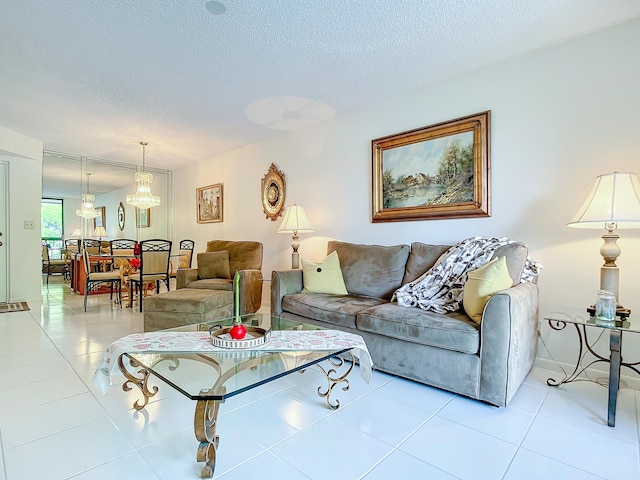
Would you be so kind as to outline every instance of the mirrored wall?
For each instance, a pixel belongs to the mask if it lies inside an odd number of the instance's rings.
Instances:
[[[146,167],[145,170],[153,174],[152,192],[161,198],[161,204],[146,211],[141,211],[126,203],[126,196],[136,193],[135,172],[141,170],[141,165],[128,164],[101,159],[86,157],[86,168],[82,164],[83,156],[45,150],[43,160],[42,198],[58,198],[64,200],[64,238],[74,238],[79,228],[83,237],[96,238],[93,234],[96,226],[102,223],[107,233],[105,240],[124,238],[139,240],[154,238],[172,238],[173,230],[173,171]],[[76,210],[80,208],[82,192],[95,195],[94,207],[102,213],[97,219],[84,219],[76,215]]]

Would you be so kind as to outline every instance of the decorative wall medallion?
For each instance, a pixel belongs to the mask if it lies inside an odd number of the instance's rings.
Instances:
[[[117,214],[118,216],[118,225],[120,230],[123,231],[125,226],[125,210],[124,206],[122,202],[120,202],[119,205]]]
[[[282,215],[285,199],[285,183],[284,174],[276,168],[276,166],[272,163],[268,171],[262,180],[262,199],[263,209],[267,217],[274,221]]]

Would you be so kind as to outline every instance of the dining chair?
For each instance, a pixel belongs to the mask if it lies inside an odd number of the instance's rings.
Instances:
[[[101,242],[98,240],[86,238],[82,240],[82,250],[86,249],[89,255],[101,255]],[[94,260],[90,264],[91,270],[98,271],[101,262]]]
[[[191,268],[195,243],[193,240],[186,239],[179,241],[178,269],[186,269]],[[178,270],[173,268],[173,262],[171,262],[171,272],[170,277],[175,279]]]
[[[49,278],[51,274],[58,273],[62,273],[65,279],[67,278],[67,265],[64,259],[51,259],[50,257],[49,246],[46,242],[42,242],[42,257],[43,273],[47,273],[47,278],[46,283],[49,284]]]
[[[129,280],[131,284],[131,289],[138,295],[140,312],[142,312],[142,297],[144,285],[155,283],[155,292],[159,294],[160,281],[164,282],[169,292],[170,288],[170,278],[169,273],[171,248],[172,244],[171,240],[155,239],[145,240],[140,242],[140,267],[138,272],[129,276]]]
[[[65,250],[72,254],[75,253],[80,253],[80,248],[81,240],[79,239],[67,239],[63,242],[65,242]]]
[[[96,272],[91,270],[90,265],[88,248],[84,247],[82,249],[85,277],[84,300],[84,310],[86,313],[87,307],[87,300],[89,291],[97,289],[102,283],[110,283],[110,299],[113,300],[113,288],[116,287],[117,298],[117,302],[122,307],[120,292],[121,292],[121,280],[120,273],[116,271],[112,271]]]
[[[118,269],[118,262],[115,261],[115,257],[134,257],[134,251],[137,241],[130,239],[114,239],[109,242],[110,244],[110,252],[113,257],[109,262],[110,269]]]

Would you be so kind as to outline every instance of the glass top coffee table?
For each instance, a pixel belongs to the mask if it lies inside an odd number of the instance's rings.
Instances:
[[[226,399],[282,377],[315,366],[321,370],[326,380],[326,385],[318,387],[317,394],[326,400],[328,408],[337,409],[340,401],[330,399],[334,388],[339,384],[344,392],[349,389],[348,377],[355,365],[354,346],[343,340],[345,335],[362,339],[356,335],[339,332],[265,314],[254,314],[241,316],[244,325],[271,332],[271,340],[259,348],[230,348],[213,351],[198,350],[198,346],[189,341],[198,337],[201,346],[206,347],[203,339],[210,339],[210,332],[233,325],[232,318],[125,337],[121,340],[134,337],[135,344],[124,348],[124,352],[117,356],[118,367],[126,379],[122,387],[126,392],[136,385],[144,398],[135,401],[133,407],[140,411],[158,391],[158,387],[147,384],[151,375],[159,378],[184,395],[196,402],[194,421],[194,434],[200,443],[197,449],[197,462],[206,462],[201,473],[202,478],[213,477],[219,438],[216,432],[219,407]],[[322,362],[328,363],[328,368],[323,367]],[[323,344],[326,332],[328,340]],[[136,352],[140,347],[146,351]]]

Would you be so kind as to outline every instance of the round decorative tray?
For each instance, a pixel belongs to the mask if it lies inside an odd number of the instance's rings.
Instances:
[[[210,330],[212,344],[217,347],[232,349],[236,349],[253,348],[265,344],[269,341],[271,330],[267,330],[259,327],[246,326],[246,335],[244,339],[238,340],[231,338],[230,333],[231,327],[214,329],[217,327],[212,327]]]

